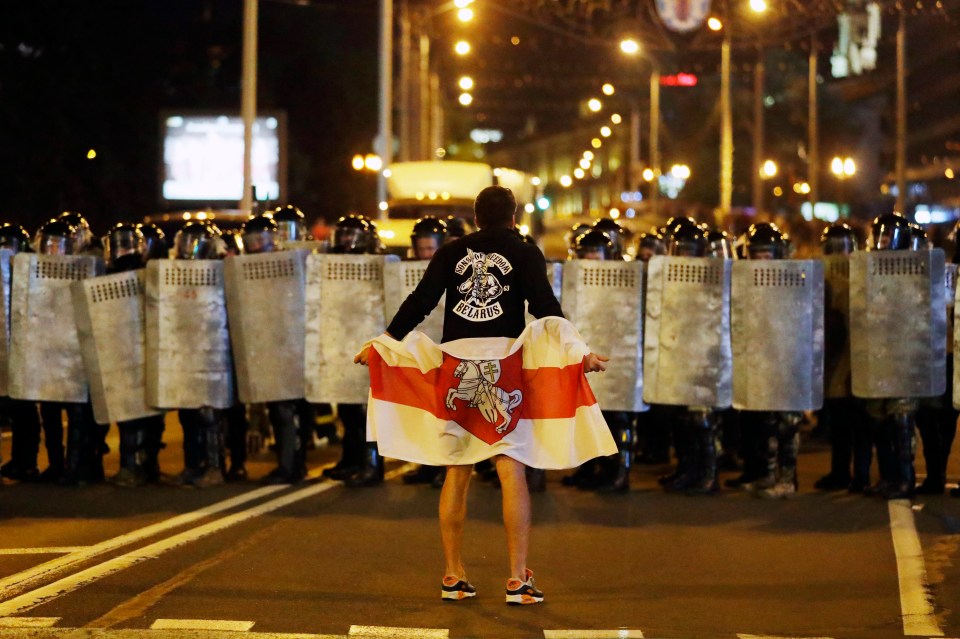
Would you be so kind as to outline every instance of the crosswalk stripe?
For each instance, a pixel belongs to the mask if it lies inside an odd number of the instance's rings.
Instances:
[[[365,626],[351,625],[349,632],[350,637],[397,639],[447,639],[449,636],[449,629],[411,628],[376,626]]]
[[[903,628],[904,635],[911,636],[942,637],[943,633],[937,620],[927,588],[928,584],[922,547],[917,533],[914,516],[909,500],[898,499],[888,502],[891,532],[897,564]]]
[[[49,628],[54,626],[62,617],[6,617],[0,619],[0,628]]]
[[[543,630],[545,639],[643,639],[644,636],[641,630],[621,628],[622,629],[598,630]]]
[[[0,548],[0,555],[17,555],[40,554],[67,554],[85,550],[89,546],[67,546],[63,547],[44,547],[22,548]]]
[[[157,619],[150,627],[151,630],[173,629],[182,630],[206,630],[240,632],[247,632],[252,628],[255,622],[251,621],[223,620],[185,619]]]

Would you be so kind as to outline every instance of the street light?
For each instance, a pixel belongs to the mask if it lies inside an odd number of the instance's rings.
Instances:
[[[611,115],[610,119],[613,124],[620,124],[622,121],[622,117],[619,113],[615,113]]]
[[[474,17],[474,11],[469,8],[463,8],[458,11],[457,16],[460,21],[465,23],[471,21]]]
[[[628,38],[621,41],[620,46],[622,52],[629,55],[634,55],[638,54],[640,50],[640,46],[638,42],[630,38]]]
[[[723,28],[723,24],[721,20],[715,17],[708,18],[707,24],[709,29],[713,31],[719,31]]]
[[[766,11],[768,7],[766,0],[750,0],[749,4],[751,9],[756,13],[762,13]]]
[[[361,171],[364,169],[365,163],[363,155],[357,153],[352,159],[352,168],[357,171]]]
[[[593,112],[599,112],[602,108],[602,102],[598,99],[592,97],[587,104],[589,109]]]
[[[564,175],[559,178],[560,185],[564,187],[566,187],[564,188],[571,186],[572,182],[572,178],[568,175]]]
[[[459,79],[458,86],[464,91],[468,91],[472,89],[474,85],[473,79],[469,76],[464,76]]]
[[[602,137],[608,137],[612,134],[612,130],[608,126],[604,126],[600,128],[600,133]]]
[[[615,87],[609,83],[605,83],[602,87],[602,91],[605,95],[610,96],[615,93]]]
[[[837,178],[839,182],[839,199],[842,204],[847,204],[846,199],[846,181],[856,173],[856,166],[854,160],[849,157],[841,157],[837,156],[832,159],[831,166],[831,171]]]
[[[456,43],[454,49],[457,54],[462,56],[466,55],[470,52],[471,48],[469,43],[465,40],[461,40]]]
[[[592,161],[595,157],[593,152],[589,150],[585,150],[582,155],[583,159],[587,160],[588,161]]]
[[[382,167],[382,161],[379,155],[372,154],[367,154],[364,158],[364,167],[368,170],[374,172],[378,172]]]
[[[464,106],[468,106],[472,103],[473,99],[471,93],[461,93],[458,99],[459,103]]]
[[[764,163],[761,168],[761,176],[765,179],[773,178],[777,175],[778,171],[778,167],[776,163],[772,160],[767,159]]]

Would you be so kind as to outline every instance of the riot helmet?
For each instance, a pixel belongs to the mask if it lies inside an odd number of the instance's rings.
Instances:
[[[623,254],[624,228],[612,218],[600,218],[595,221],[592,226],[593,229],[604,233],[610,238],[614,245],[615,256],[607,259],[621,259]]]
[[[706,255],[708,244],[707,232],[695,224],[677,224],[666,243],[667,254],[672,256],[691,257],[702,257]]]
[[[163,259],[169,257],[169,249],[165,235],[161,229],[155,225],[147,223],[148,224],[139,224],[138,227],[145,240],[145,262],[154,259]]]
[[[872,222],[867,244],[867,250],[909,250],[911,243],[911,232],[908,220],[898,213],[893,212],[877,216]]]
[[[856,233],[848,224],[841,222],[835,222],[823,229],[820,241],[823,255],[848,255],[858,249],[857,242]]]
[[[59,219],[67,223],[73,228],[74,254],[81,254],[90,249],[93,245],[94,236],[87,220],[80,213],[65,211],[58,216]]]
[[[293,241],[302,241],[307,239],[308,231],[305,217],[302,211],[298,207],[291,205],[287,205],[282,207],[278,207],[270,214],[277,225],[278,238],[281,243]]]
[[[411,245],[415,259],[427,260],[432,258],[434,254],[445,241],[447,234],[447,224],[442,220],[430,214],[421,218],[414,224],[411,234]]]
[[[201,221],[189,221],[177,233],[174,240],[175,259],[198,260],[219,259],[222,255],[223,248],[219,230],[212,224]]]
[[[30,245],[30,238],[28,233],[22,226],[9,223],[5,223],[0,226],[0,248],[4,248],[9,249],[17,253],[31,250]]]
[[[785,259],[787,255],[787,248],[783,234],[774,223],[758,223],[750,226],[747,233],[746,246],[746,252],[748,259]]]
[[[243,249],[245,253],[252,254],[277,251],[277,242],[280,236],[279,226],[275,219],[264,215],[257,215],[248,220],[243,227],[241,235]]]
[[[927,249],[928,243],[927,245],[928,239],[926,231],[917,223],[910,223],[910,250],[918,251]]]
[[[648,262],[650,258],[656,255],[662,255],[666,253],[665,245],[661,236],[654,231],[649,233],[641,233],[638,238],[637,259],[642,262]]]
[[[361,254],[369,252],[371,228],[370,222],[364,216],[353,214],[339,218],[335,225],[334,234],[333,251],[338,253]]]
[[[707,232],[707,239],[708,245],[706,254],[710,257],[726,259],[735,259],[737,258],[732,239],[725,231],[719,230],[712,230]]]
[[[585,259],[604,260],[619,259],[616,247],[609,235],[597,229],[593,229],[578,237],[575,246],[574,252],[577,259]]]
[[[52,255],[75,255],[75,229],[68,222],[58,219],[51,219],[42,226],[37,233],[35,241],[36,245],[36,251],[41,254]]]
[[[105,250],[108,268],[113,272],[132,270],[142,267],[145,262],[145,254],[146,242],[143,234],[136,224],[128,223],[118,223],[108,231]]]
[[[221,232],[220,241],[226,256],[242,255],[245,251],[245,246],[241,234],[241,230],[237,229],[228,229]]]
[[[698,222],[691,217],[687,216],[673,216],[668,219],[661,233],[665,242],[669,244],[671,236],[679,229],[688,226],[699,227]]]

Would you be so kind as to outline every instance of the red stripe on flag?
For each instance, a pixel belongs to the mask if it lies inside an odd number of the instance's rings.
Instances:
[[[562,367],[546,367],[522,370],[523,401],[521,411],[521,419],[554,419],[574,417],[578,408],[595,404],[596,400],[583,372],[583,366],[582,362]],[[371,349],[369,361],[371,392],[374,399],[395,403],[421,409],[440,419],[452,421],[453,416],[444,403],[448,384],[448,375],[441,366],[424,373],[414,367],[391,366],[386,363],[375,349]]]

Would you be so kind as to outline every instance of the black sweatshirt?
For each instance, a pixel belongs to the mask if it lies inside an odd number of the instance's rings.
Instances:
[[[546,261],[538,247],[524,242],[514,230],[497,228],[481,230],[444,245],[436,252],[416,289],[404,301],[387,330],[395,339],[402,339],[434,309],[442,295],[446,293],[442,342],[473,337],[518,337],[525,327],[525,301],[529,302],[529,312],[535,317],[562,316],[562,311],[546,276]]]

